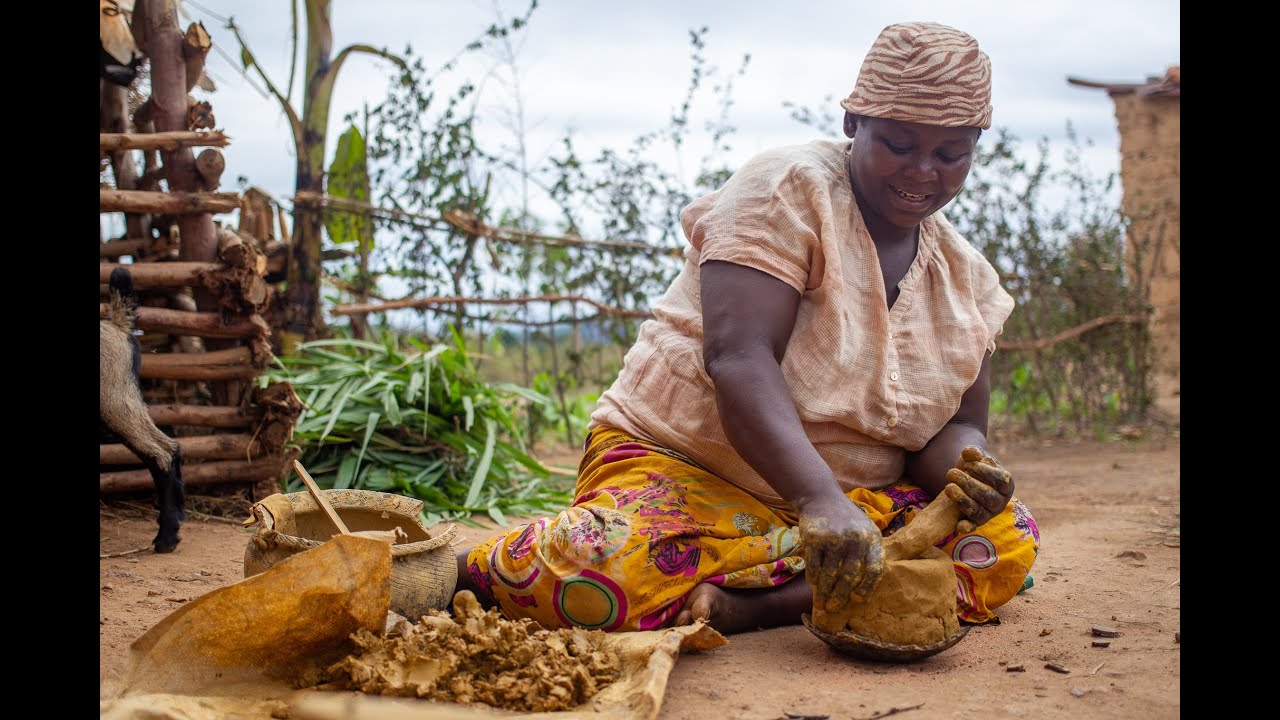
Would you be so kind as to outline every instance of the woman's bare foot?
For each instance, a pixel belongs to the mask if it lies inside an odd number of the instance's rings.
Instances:
[[[741,615],[748,609],[740,606],[747,604],[741,599],[715,585],[700,582],[690,593],[685,606],[675,619],[674,625],[681,626],[692,624],[696,620],[704,620],[723,635],[748,629],[743,624]]]
[[[468,558],[471,548],[466,548],[456,552],[457,578],[453,594],[463,590],[469,591],[476,597],[482,608],[489,609],[496,606],[489,588],[479,586],[471,574]],[[447,607],[451,610],[453,604],[449,603]]]
[[[704,619],[715,629],[723,634],[729,634],[783,625],[799,624],[801,614],[809,610],[812,603],[812,592],[807,582],[802,576],[775,588],[759,589],[729,589],[706,583],[700,583],[690,593],[685,606],[672,623],[677,626],[692,624],[696,619]]]

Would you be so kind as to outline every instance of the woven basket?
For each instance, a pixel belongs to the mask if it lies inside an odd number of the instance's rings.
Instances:
[[[429,610],[446,608],[453,596],[457,579],[456,557],[449,544],[456,534],[456,526],[451,526],[433,538],[418,520],[423,501],[399,495],[361,490],[323,490],[330,503],[350,531],[402,529],[408,538],[392,546],[391,610],[415,622]],[[245,578],[261,573],[285,558],[320,545],[339,532],[308,492],[271,495],[252,506],[247,526],[257,525],[256,532],[247,545],[244,560]]]

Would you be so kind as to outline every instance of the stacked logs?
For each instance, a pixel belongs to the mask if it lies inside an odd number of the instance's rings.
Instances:
[[[302,406],[289,383],[274,383],[264,388],[253,388],[252,382],[272,360],[269,325],[260,313],[271,296],[265,280],[267,258],[234,230],[220,228],[218,258],[211,262],[151,262],[139,259],[130,264],[100,263],[100,282],[106,283],[114,267],[128,268],[140,295],[163,298],[176,290],[197,289],[213,298],[212,308],[188,310],[140,305],[135,322],[144,348],[139,374],[149,399],[148,409],[153,421],[163,428],[174,428],[185,461],[184,480],[188,486],[230,483],[254,483],[256,496],[273,493],[297,452],[286,448]],[[146,490],[153,484],[146,469],[101,472],[100,492]],[[100,446],[100,466],[137,465],[140,460],[122,444],[104,444]],[[190,352],[147,352],[174,346],[177,338],[198,338],[206,345],[219,341],[231,347]],[[222,398],[222,404],[201,404],[200,385],[215,399]],[[182,402],[153,402],[157,397],[179,397]],[[106,317],[107,303],[101,302],[100,317]]]
[[[131,110],[127,88],[102,80],[100,150],[103,163],[110,165],[116,186],[100,190],[100,213],[124,213],[125,236],[100,240],[101,318],[106,315],[106,283],[115,267],[127,267],[141,299],[136,321],[143,350],[139,376],[152,420],[182,445],[185,485],[253,484],[255,498],[277,491],[298,450],[287,447],[302,406],[288,382],[258,388],[255,380],[273,359],[269,326],[262,314],[271,300],[267,258],[255,237],[215,224],[213,216],[242,208],[240,193],[217,192],[225,162],[218,148],[230,143],[223,131],[211,129],[212,107],[187,95],[203,76],[203,61],[212,43],[198,22],[181,32],[171,0],[138,0],[130,24],[139,50],[151,60],[151,95]],[[151,489],[153,481],[147,469],[120,469],[142,462],[121,443],[100,444],[100,493]],[[139,150],[144,167],[136,165]]]

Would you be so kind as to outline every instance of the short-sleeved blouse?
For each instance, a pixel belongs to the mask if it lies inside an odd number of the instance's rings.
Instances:
[[[900,295],[889,309],[876,250],[854,199],[844,161],[851,143],[823,140],[765,151],[747,162],[721,188],[688,204],[680,215],[688,242],[683,270],[653,308],[654,318],[644,322],[616,380],[600,399],[590,426],[609,425],[679,452],[774,508],[787,509],[786,503],[730,445],[718,415],[713,384],[704,367],[699,267],[711,259],[753,267],[787,283],[803,296],[781,368],[805,432],[844,490],[886,487],[902,478],[907,451],[918,451],[953,417],[1014,306],[992,265],[937,212],[921,224],[917,255],[899,284]]]

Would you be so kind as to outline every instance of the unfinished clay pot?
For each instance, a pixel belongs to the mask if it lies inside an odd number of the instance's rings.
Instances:
[[[825,610],[825,599],[815,595],[813,613],[801,615],[805,626],[818,637],[840,652],[863,659],[893,662],[912,662],[940,652],[954,645],[967,634],[969,627],[960,625],[956,610],[956,581],[951,557],[934,545],[953,531],[962,512],[945,492],[917,514],[906,526],[884,541],[885,568],[874,590],[865,600],[847,603],[838,613]]]
[[[932,546],[918,558],[891,560],[872,594],[865,601],[848,604],[840,613],[830,614],[816,607],[812,617],[807,613],[801,618],[808,629],[840,652],[863,659],[892,662],[911,662],[940,652],[956,644],[967,634],[969,627],[960,625],[956,612],[954,568],[950,556]],[[842,629],[831,633],[833,627]]]
[[[429,611],[446,608],[453,596],[457,579],[456,558],[450,544],[457,531],[452,525],[434,538],[418,520],[423,501],[399,495],[363,490],[322,490],[337,514],[352,532],[373,530],[386,531],[399,527],[407,537],[392,546],[392,561],[390,609],[414,622]],[[261,573],[287,557],[320,545],[339,532],[308,492],[271,495],[253,506],[246,526],[257,525],[257,531],[247,544],[244,560],[245,578]]]

